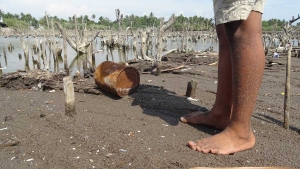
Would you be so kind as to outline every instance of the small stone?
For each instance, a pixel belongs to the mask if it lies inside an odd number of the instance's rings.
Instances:
[[[5,121],[10,121],[14,119],[12,116],[6,116],[5,119]]]
[[[104,156],[106,157],[110,157],[114,155],[111,153],[109,153]]]

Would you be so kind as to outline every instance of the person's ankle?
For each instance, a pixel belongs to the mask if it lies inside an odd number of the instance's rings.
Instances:
[[[253,139],[254,135],[252,130],[251,125],[239,124],[235,123],[231,121],[226,129],[227,130],[232,132],[236,134],[236,136],[240,138],[241,139],[245,139],[245,140],[249,139]]]
[[[224,109],[220,108],[214,107],[210,110],[209,114],[211,117],[212,118],[219,120],[230,120],[231,113],[231,109],[225,108]]]

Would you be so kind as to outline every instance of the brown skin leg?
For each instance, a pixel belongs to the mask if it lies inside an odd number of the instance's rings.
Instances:
[[[225,26],[223,25],[217,25],[216,29],[219,41],[219,52],[218,77],[217,94],[214,106],[210,111],[206,113],[200,112],[192,113],[180,118],[182,122],[193,124],[200,124],[212,126],[219,129],[225,129],[228,125],[230,120],[232,104],[232,72],[231,61],[230,46],[226,35]]]
[[[232,100],[231,117],[228,126],[220,133],[211,137],[200,140],[195,143],[190,141],[188,144],[192,149],[205,153],[222,154],[229,154],[249,149],[255,145],[255,138],[253,134],[250,121],[254,108],[262,77],[264,68],[264,54],[261,36],[261,13],[252,11],[246,21],[236,21],[224,24],[226,32],[227,38],[229,40],[231,55],[232,77],[232,84],[231,89],[232,93],[231,102]],[[210,115],[201,115],[192,115],[181,119],[183,122],[200,124],[204,124],[202,119],[199,121],[200,117],[207,117]],[[228,111],[223,112],[218,112],[228,115]],[[226,70],[219,69],[219,71],[224,71]],[[219,127],[214,125],[210,125],[214,127]],[[199,120],[198,123],[194,120]],[[219,56],[223,55],[221,52]],[[225,44],[220,44],[221,46]]]

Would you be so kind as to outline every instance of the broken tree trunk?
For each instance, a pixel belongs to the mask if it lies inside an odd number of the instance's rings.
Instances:
[[[64,28],[63,35],[63,43],[64,57],[64,68],[66,72],[66,75],[69,76],[70,72],[69,74],[69,70],[67,58],[67,48],[66,35],[66,31]]]
[[[41,41],[42,50],[42,54],[43,58],[42,56],[43,60],[44,68],[45,70],[49,70],[49,67],[47,59],[46,52],[45,42],[43,41]]]
[[[26,45],[24,41],[22,36],[24,35],[21,35],[20,38],[21,43],[24,53],[25,60],[25,64],[28,65],[29,63],[29,54],[28,45]]]
[[[164,24],[164,18],[161,18],[160,21],[160,28],[158,33],[157,50],[156,63],[157,71],[157,75],[160,75],[161,73],[161,66],[162,50],[162,36],[165,32],[167,30],[172,26],[176,19],[176,16],[173,14],[170,18],[166,24]]]
[[[83,36],[80,36],[77,29],[77,23],[75,18],[75,22],[76,42],[69,36],[66,36],[66,39],[70,46],[78,53],[79,53],[83,54],[88,53],[88,47],[92,42],[98,35],[101,32],[99,31],[98,31],[92,40],[87,40],[90,39],[86,37],[87,35],[87,33],[83,33],[82,32]],[[65,31],[59,22],[55,22],[56,26],[57,26],[61,33],[61,34],[65,34],[63,32]],[[76,18],[76,16],[73,17]],[[81,38],[81,42],[80,40]]]
[[[145,59],[146,55],[146,49],[147,51],[146,43],[148,36],[148,35],[147,31],[139,31],[140,37],[141,47],[140,51],[141,49],[141,55],[142,59]]]

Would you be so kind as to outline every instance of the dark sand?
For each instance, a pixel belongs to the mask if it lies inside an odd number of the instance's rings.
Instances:
[[[16,146],[0,147],[0,169],[9,169],[37,168],[48,169],[127,168],[170,168],[209,167],[254,167],[279,166],[300,168],[300,150],[299,146],[300,136],[300,108],[299,104],[300,98],[300,80],[299,71],[300,59],[294,58],[292,59],[291,88],[290,130],[284,130],[283,125],[283,112],[285,81],[285,59],[272,59],[280,64],[271,65],[267,64],[252,121],[257,143],[253,149],[225,156],[221,155],[206,155],[189,149],[186,145],[187,141],[191,140],[195,141],[221,132],[211,127],[191,125],[179,122],[179,117],[198,109],[208,110],[213,106],[217,84],[217,66],[200,65],[190,66],[189,73],[179,74],[166,73],[159,76],[148,74],[141,75],[141,85],[136,92],[123,98],[119,98],[111,94],[105,92],[99,95],[75,92],[77,116],[72,117],[64,116],[64,94],[62,90],[57,90],[53,93],[29,90],[15,90],[0,88],[0,145],[20,142]],[[187,83],[192,79],[198,81],[197,94],[198,101],[189,101],[184,95],[186,91]]]

